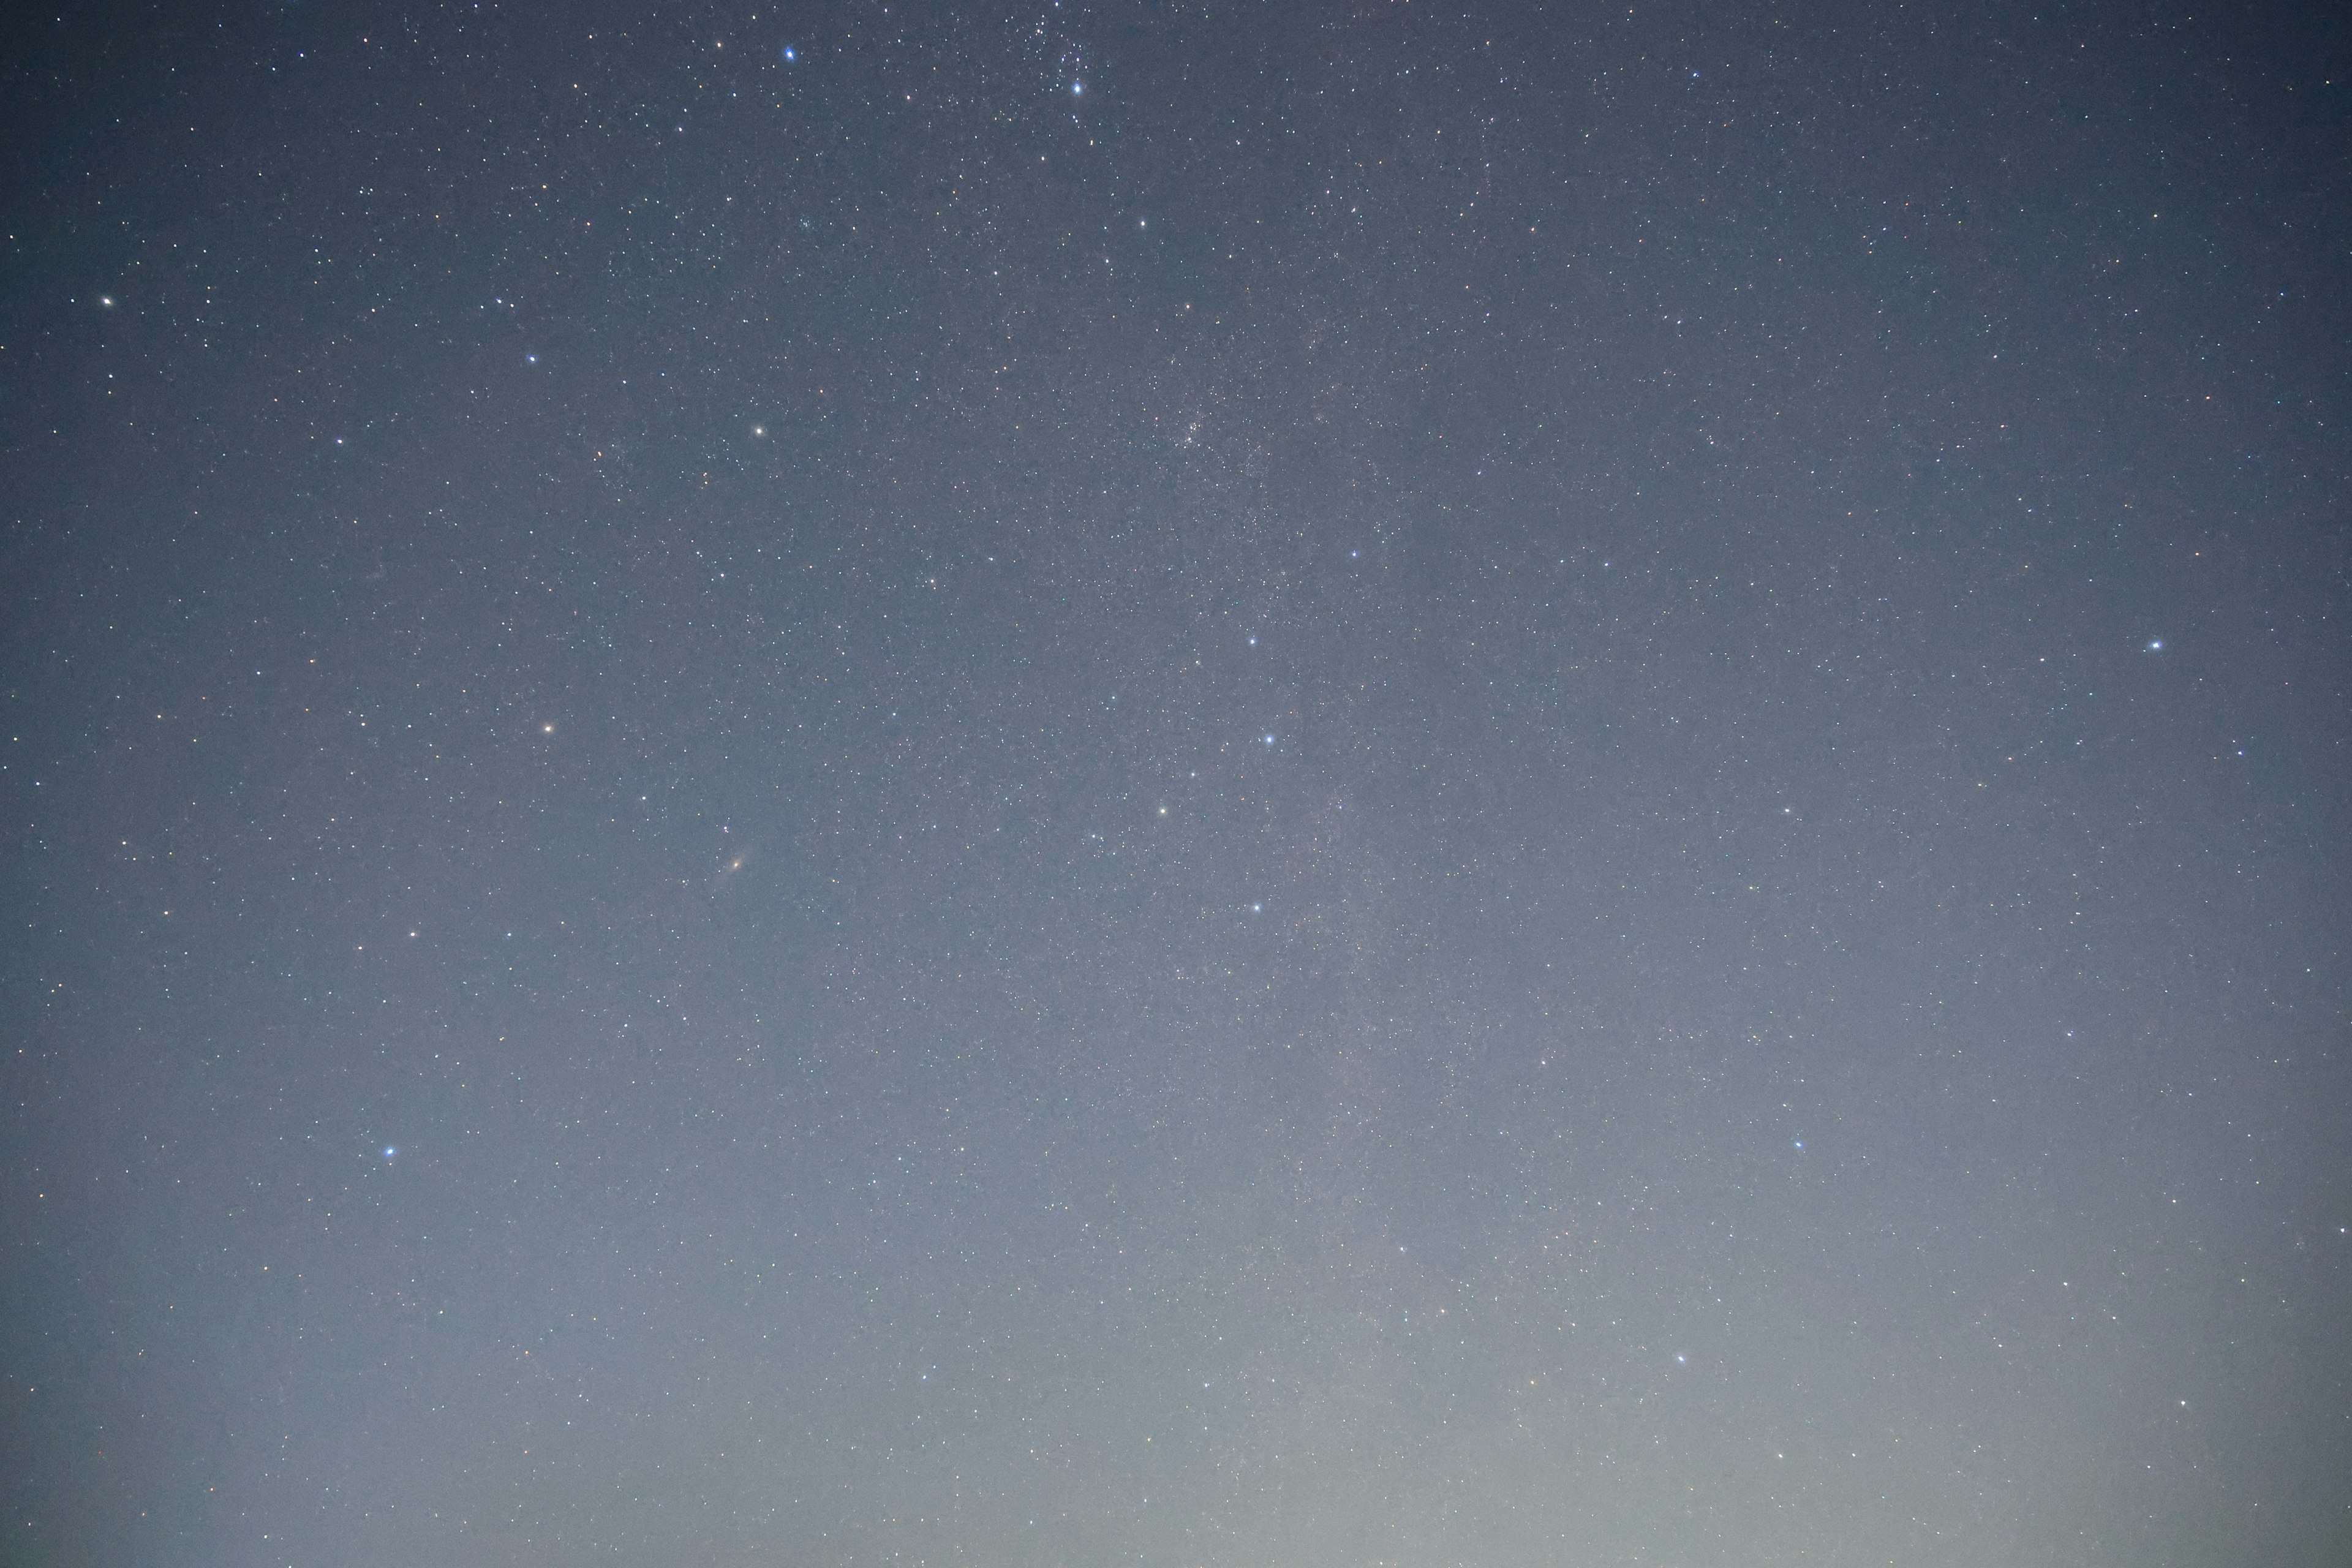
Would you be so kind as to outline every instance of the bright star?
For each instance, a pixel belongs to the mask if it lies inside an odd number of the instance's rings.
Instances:
[[[2147,651],[2155,652],[2163,650],[2164,645],[2162,639],[2151,639],[2146,646]]]
[[[395,1158],[398,1152],[396,1146],[387,1145],[383,1151],[383,1158],[388,1162]]]

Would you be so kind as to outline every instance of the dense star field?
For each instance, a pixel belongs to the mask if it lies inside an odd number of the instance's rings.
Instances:
[[[16,17],[0,75],[0,1558],[17,1564],[1600,1568],[1781,1564],[2214,1568],[2352,1561],[2352,34],[2309,10],[2105,5],[1581,5],[1382,0],[629,6],[203,2]]]

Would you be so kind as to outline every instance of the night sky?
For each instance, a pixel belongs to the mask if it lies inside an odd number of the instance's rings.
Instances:
[[[1546,1568],[1874,1563],[2212,1568],[2352,1562],[2352,36],[2312,7],[1328,3],[523,6],[249,1],[20,16],[0,67],[0,1559],[13,1564]]]

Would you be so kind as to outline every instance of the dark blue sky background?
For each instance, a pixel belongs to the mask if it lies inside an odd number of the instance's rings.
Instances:
[[[1204,5],[385,8],[86,6],[10,23],[0,93],[0,742],[2,1556],[28,1564],[2310,1564],[2350,1554],[2347,598],[2352,212],[2346,38],[2303,12],[2136,6]]]

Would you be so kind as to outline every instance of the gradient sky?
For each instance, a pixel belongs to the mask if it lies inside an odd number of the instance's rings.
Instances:
[[[1910,1564],[2216,1568],[2352,1561],[2352,47],[2304,12],[2176,5],[1189,5],[79,6],[7,24],[0,334],[0,1442],[12,1564],[1522,1568]]]

